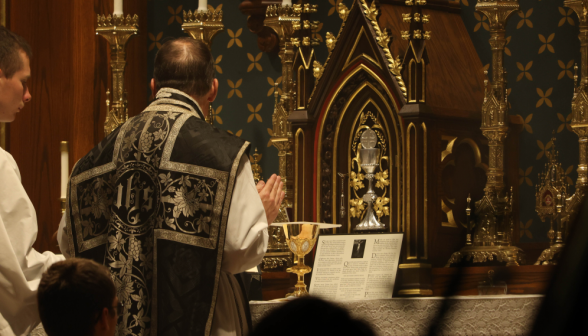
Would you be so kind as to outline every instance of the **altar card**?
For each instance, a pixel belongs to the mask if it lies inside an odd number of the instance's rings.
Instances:
[[[310,285],[309,293],[326,299],[343,301],[354,300],[364,300],[392,298],[402,243],[403,233],[379,233],[377,234],[353,234],[331,235],[320,235],[317,240],[317,247]]]

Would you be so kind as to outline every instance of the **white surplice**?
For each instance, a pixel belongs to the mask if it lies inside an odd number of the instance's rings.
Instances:
[[[237,336],[249,334],[246,314],[244,297],[234,274],[240,273],[260,264],[267,249],[268,241],[268,223],[264,208],[256,188],[249,159],[246,155],[243,155],[239,164],[228,217],[222,264],[214,316],[211,332],[212,336]],[[59,229],[58,238],[61,251],[68,257],[66,252],[68,244],[64,233],[65,223],[63,219]]]
[[[27,335],[40,321],[38,314],[36,295],[42,273],[53,263],[64,259],[63,255],[56,255],[50,252],[40,253],[32,248],[38,232],[36,213],[34,207],[21,183],[21,177],[17,164],[10,154],[0,148],[0,336]]]

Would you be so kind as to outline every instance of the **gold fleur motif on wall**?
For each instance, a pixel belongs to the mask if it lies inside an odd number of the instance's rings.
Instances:
[[[575,23],[571,15],[573,12],[574,11],[570,8],[569,8],[566,13],[566,9],[562,8],[563,7],[558,7],[559,11],[563,16],[560,20],[558,24],[558,27],[564,25],[567,21],[570,25],[575,26]]]
[[[516,63],[517,67],[521,72],[517,77],[517,81],[519,81],[524,77],[531,81],[533,80],[532,76],[529,72],[533,64],[533,61],[530,61],[524,66],[519,62]]]
[[[314,38],[321,42],[323,42],[323,37],[318,33],[322,30],[323,26],[323,24],[322,22],[317,25],[317,28],[313,29],[312,32],[312,38]]]
[[[561,79],[566,75],[571,79],[573,79],[573,74],[571,70],[573,65],[574,65],[574,61],[572,58],[567,64],[566,66],[563,61],[559,60],[558,59],[558,64],[562,70],[559,74],[558,76],[558,80]]]
[[[553,53],[555,53],[553,46],[550,43],[553,41],[555,33],[553,33],[546,39],[542,34],[538,34],[540,42],[543,43],[539,50],[539,54],[543,53],[545,50],[546,49]]]
[[[216,71],[220,74],[224,73],[222,71],[222,70],[221,66],[219,64],[222,60],[223,55],[219,55],[215,60],[214,65]]]
[[[533,117],[533,115],[532,113],[528,115],[527,116],[524,120],[523,126],[526,131],[531,134],[533,133],[532,127],[530,124],[531,121]]]
[[[241,85],[243,80],[241,79],[240,79],[235,83],[231,80],[227,80],[227,82],[229,86],[231,89],[228,95],[228,98],[230,98],[235,94],[240,98],[242,98],[243,97],[241,91],[238,89]]]
[[[507,38],[506,36],[506,42],[504,51],[506,55],[511,56],[511,52],[509,48],[506,46],[510,43],[512,36],[508,36]]]
[[[215,111],[214,107],[211,107],[212,111],[212,116],[213,120],[214,120],[219,124],[223,124],[222,118],[217,114],[220,114],[221,112],[223,107],[221,104]]]
[[[328,15],[329,16],[334,15],[332,14],[337,13],[337,11],[339,4],[343,1],[341,0],[329,0],[329,2],[332,6],[333,7],[329,10]]]
[[[522,18],[517,25],[517,29],[521,28],[525,23],[529,28],[533,28],[533,25],[530,19],[528,18],[532,15],[533,9],[534,8],[530,8],[524,15],[522,11],[519,11],[518,15]]]
[[[565,171],[566,178],[566,182],[570,185],[572,185],[574,184],[573,181],[570,176],[568,176],[573,170],[574,169],[574,165],[570,165]]]
[[[476,19],[478,22],[475,26],[474,28],[474,32],[478,31],[482,26],[485,30],[489,31],[489,27],[486,16],[477,12],[474,12],[474,15]]]
[[[149,39],[153,42],[150,45],[148,50],[150,51],[157,47],[157,49],[160,49],[162,45],[161,45],[160,41],[163,35],[163,32],[161,32],[156,36],[155,36],[151,33],[148,34]]]
[[[212,12],[213,11],[218,11],[222,10],[222,8],[223,4],[218,5],[215,9],[212,5],[208,4],[206,8]]]
[[[545,145],[539,140],[537,140],[537,144],[540,150],[540,151],[537,155],[536,160],[538,160],[542,158],[551,147],[553,144],[551,140]]]
[[[230,38],[230,40],[228,43],[227,48],[231,48],[235,43],[238,47],[243,47],[241,40],[240,41],[239,37],[242,33],[243,28],[239,28],[235,34],[231,29],[227,29],[227,32]]]
[[[528,186],[533,186],[532,180],[529,177],[530,173],[531,174],[533,167],[534,166],[529,166],[524,172],[523,169],[519,168],[519,185],[522,185],[524,181]]]
[[[567,118],[562,115],[564,114],[558,113],[557,114],[558,119],[563,123],[558,127],[557,132],[558,133],[559,133],[566,129],[571,132],[573,132],[571,126],[570,127],[570,122],[572,118],[572,113],[568,114]]]
[[[267,147],[271,147],[273,142],[272,143],[271,137],[273,137],[273,129],[269,128],[267,128],[267,131],[270,137],[270,139],[267,144]]]
[[[251,113],[247,120],[247,123],[250,123],[255,118],[257,121],[262,122],[262,118],[258,111],[260,111],[262,107],[262,103],[260,103],[254,108],[251,104],[247,104],[248,109]]]
[[[551,88],[547,89],[544,93],[540,88],[538,88],[536,89],[538,94],[541,98],[538,101],[536,105],[536,108],[540,107],[544,102],[547,106],[552,107],[552,103],[550,99],[548,97],[552,94],[553,88]]]
[[[247,54],[248,59],[252,62],[249,66],[247,70],[247,72],[249,72],[253,70],[255,68],[259,71],[263,71],[262,67],[258,62],[261,60],[262,56],[263,53],[261,52],[256,56],[254,57],[252,54],[248,53]]]
[[[533,239],[533,237],[531,231],[528,229],[531,227],[533,219],[529,219],[524,225],[522,221],[520,223],[520,236],[521,238],[526,235],[529,239]]]
[[[275,82],[271,77],[267,77],[267,80],[269,84],[271,87],[268,92],[267,96],[271,96],[273,94],[276,87],[276,85],[280,84],[282,80],[282,76],[280,76]],[[282,95],[282,91],[280,87],[278,86],[277,85],[278,94]]]
[[[180,24],[182,24],[182,19],[179,14],[181,13],[182,9],[182,5],[181,5],[175,10],[170,6],[168,6],[168,10],[171,14],[172,15],[168,21],[168,25],[170,25],[175,21],[176,21]]]
[[[241,130],[243,129],[239,130],[235,133],[231,132],[233,131],[227,130],[228,133],[236,136],[239,137],[241,136],[243,130]]]

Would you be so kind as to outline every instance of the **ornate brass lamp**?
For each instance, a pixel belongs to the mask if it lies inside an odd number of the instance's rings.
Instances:
[[[205,11],[183,11],[183,19],[182,30],[186,31],[190,36],[196,40],[200,40],[206,44],[211,48],[212,40],[218,33],[224,29],[224,25],[222,22],[222,17],[223,15],[222,10],[209,10]],[[214,122],[214,111],[210,104],[207,118],[206,116],[206,121],[212,125]]]
[[[510,194],[504,191],[504,141],[508,132],[508,104],[506,90],[506,72],[503,65],[503,54],[506,43],[505,34],[505,25],[510,15],[519,9],[518,0],[479,0],[475,9],[488,17],[490,28],[490,43],[492,50],[492,78],[484,81],[486,89],[482,110],[482,132],[489,142],[489,165],[485,195],[481,200],[477,201],[475,213],[477,221],[474,231],[473,242],[452,255],[446,266],[461,262],[463,258],[470,259],[475,263],[491,261],[495,259],[500,262],[505,262],[507,266],[517,266],[525,261],[524,252],[519,248],[512,245],[512,235],[514,224],[511,217],[512,207],[512,187]]]
[[[106,95],[107,114],[104,127],[106,136],[128,119],[128,113],[126,96],[126,92],[124,88],[124,71],[126,64],[125,51],[126,45],[130,37],[137,34],[138,30],[138,15],[133,16],[127,15],[126,18],[122,15],[108,15],[108,16],[97,14],[97,23],[96,34],[104,37],[108,42],[111,48],[112,90],[112,102],[110,99],[110,90],[107,90]]]
[[[550,220],[550,229],[547,236],[550,240],[550,247],[542,252],[535,265],[553,265],[557,263],[557,260],[564,246],[564,237],[567,233],[567,223],[568,225],[566,206],[566,191],[568,187],[566,180],[565,172],[558,161],[558,153],[555,149],[555,137],[552,137],[553,148],[547,154],[549,161],[546,165],[544,173],[539,175],[540,186],[538,183],[536,190],[536,211],[543,222],[548,217]]]

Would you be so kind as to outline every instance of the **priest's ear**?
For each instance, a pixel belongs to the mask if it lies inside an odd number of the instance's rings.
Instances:
[[[152,94],[153,99],[155,99],[156,94],[157,92],[155,84],[155,80],[156,79],[152,78],[150,83],[150,87]]]
[[[215,77],[212,82],[211,88],[207,95],[207,101],[212,103],[215,99],[218,93],[218,81]]]

